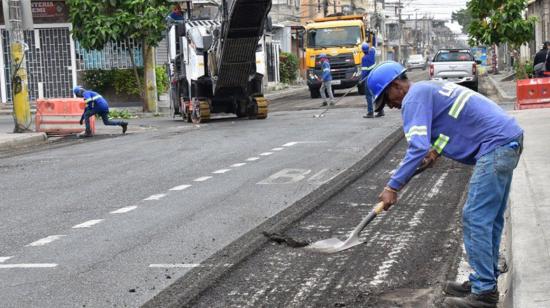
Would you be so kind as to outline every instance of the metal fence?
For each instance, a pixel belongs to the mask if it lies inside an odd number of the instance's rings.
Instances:
[[[139,67],[143,66],[142,49],[141,44],[140,44],[130,40],[127,42],[108,43],[102,50],[87,50],[81,47],[79,43],[75,41],[77,64],[77,70],[79,71],[95,69],[102,69],[106,70],[115,69],[125,69],[133,67],[132,61],[129,50],[132,50],[134,58],[135,65]]]

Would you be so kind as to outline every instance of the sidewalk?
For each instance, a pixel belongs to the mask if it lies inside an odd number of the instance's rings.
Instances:
[[[507,240],[510,251],[509,262],[511,266],[509,297],[506,301],[508,306],[525,308],[536,307],[550,307],[550,184],[550,133],[550,109],[532,109],[510,112],[525,130],[524,151],[514,175],[510,197],[510,206],[507,230],[509,236]]]
[[[515,110],[510,112],[518,121],[524,131],[524,150],[517,168],[514,173],[510,196],[510,204],[507,217],[506,234],[507,259],[510,266],[510,271],[506,281],[508,292],[505,297],[504,307],[536,308],[543,307],[550,307],[550,192],[550,155],[550,109],[543,109]],[[500,99],[504,101],[516,101],[516,81],[501,81],[502,75],[489,75],[489,79],[494,86]]]

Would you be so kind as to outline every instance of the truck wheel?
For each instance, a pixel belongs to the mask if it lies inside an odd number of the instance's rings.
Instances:
[[[320,93],[320,89],[318,89],[310,88],[310,96],[312,99],[319,98],[321,97]]]
[[[365,95],[365,87],[364,83],[359,84],[357,86],[359,96],[360,95]]]

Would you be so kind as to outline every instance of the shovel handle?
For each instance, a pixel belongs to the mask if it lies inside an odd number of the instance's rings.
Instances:
[[[379,214],[384,210],[384,206],[383,202],[379,202],[375,207],[361,222],[353,231],[351,236],[358,236],[361,231]]]

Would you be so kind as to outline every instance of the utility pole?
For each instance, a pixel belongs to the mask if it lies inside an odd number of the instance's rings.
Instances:
[[[399,33],[398,58],[397,56],[398,62],[402,63],[403,58],[402,51],[402,41],[403,37],[402,32],[402,28],[401,21],[402,23],[401,8],[401,0],[399,0],[398,3],[398,25]]]
[[[7,10],[6,26],[8,27],[10,51],[12,66],[11,75],[12,93],[14,124],[14,133],[18,133],[29,132],[32,122],[28,89],[28,78],[26,69],[25,52],[29,47],[24,41],[24,29],[32,29],[32,17],[30,7],[30,0],[27,0],[24,4],[22,0],[3,0],[4,13]]]
[[[418,9],[415,9],[415,33],[414,31],[415,46],[416,54],[418,54],[419,47],[418,40],[418,29],[417,25],[418,19],[417,15]]]

